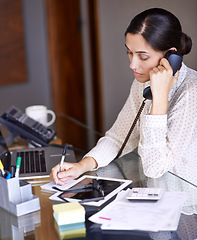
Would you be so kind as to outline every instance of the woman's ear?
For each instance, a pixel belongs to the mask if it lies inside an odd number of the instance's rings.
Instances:
[[[167,50],[169,51],[172,50],[172,51],[176,51],[178,50],[174,47],[171,48]]]
[[[171,53],[172,54],[173,52],[177,52],[177,49],[175,47],[171,47],[173,48],[168,49],[165,54],[164,57],[168,59]]]

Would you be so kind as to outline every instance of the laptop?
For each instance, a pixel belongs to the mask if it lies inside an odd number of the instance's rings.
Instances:
[[[60,162],[63,149],[64,148],[51,145],[50,145],[43,147],[32,148],[12,150],[9,151],[5,140],[1,131],[0,129],[0,159],[1,159],[5,169],[6,170],[10,171],[11,167],[12,166],[16,166],[16,161],[18,156],[22,157],[21,158],[21,165],[20,169],[19,178],[22,179],[40,178],[49,176],[50,173],[52,168],[56,165],[60,163]],[[69,162],[76,162],[74,151],[70,149],[68,149],[66,155],[66,161]]]

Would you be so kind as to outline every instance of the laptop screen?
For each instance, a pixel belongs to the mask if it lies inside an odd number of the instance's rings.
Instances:
[[[11,155],[8,149],[7,145],[0,129],[0,159],[1,159],[4,166],[5,170],[9,170],[8,171],[10,170],[11,162]]]

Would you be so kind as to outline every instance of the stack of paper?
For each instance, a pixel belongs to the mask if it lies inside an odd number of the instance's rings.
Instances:
[[[100,211],[89,218],[90,221],[101,224],[101,229],[106,230],[130,230],[153,231],[155,232],[160,231],[176,231],[179,221],[182,207],[186,199],[186,193],[182,192],[165,192],[160,200],[156,201],[130,201],[125,198],[129,195],[130,188],[125,191],[121,191],[118,195],[116,199]]]
[[[60,239],[68,239],[80,237],[85,237],[86,233],[85,224],[85,210],[83,206],[77,202],[74,202],[70,203],[65,203],[53,205],[53,215],[55,219],[55,226],[58,232]]]

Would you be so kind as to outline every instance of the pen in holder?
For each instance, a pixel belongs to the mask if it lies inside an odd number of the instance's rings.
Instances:
[[[0,190],[1,194],[0,203],[0,207],[8,211],[17,216],[19,216],[35,211],[39,210],[40,208],[39,198],[32,194],[32,191],[31,184],[27,183],[26,181],[20,180],[16,177],[8,179],[8,180],[1,176],[0,177]]]

